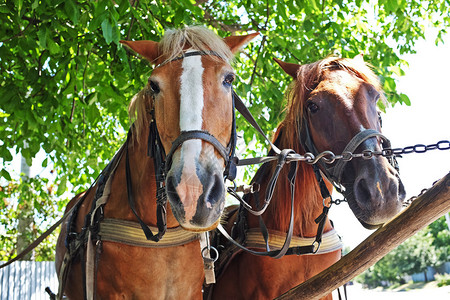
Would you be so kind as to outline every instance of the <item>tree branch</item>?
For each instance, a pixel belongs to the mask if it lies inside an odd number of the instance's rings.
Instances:
[[[76,101],[75,95],[78,95],[77,85],[76,82],[76,78],[78,74],[78,64],[76,61],[75,68],[75,78],[74,89],[74,93],[72,103],[72,107],[70,116],[69,120],[71,124],[72,123],[75,109]],[[77,48],[77,52],[76,54],[78,58],[79,54],[80,45],[78,41]]]
[[[19,37],[23,36],[24,32],[29,28],[32,23],[30,23],[22,30],[20,30],[20,32],[11,37],[5,39],[0,42],[3,43],[4,43],[16,38]]]
[[[89,49],[86,59],[86,61],[83,73],[83,79],[82,84],[83,92],[81,98],[81,99],[84,103],[84,97],[86,89],[85,83],[87,67],[88,67],[88,63],[92,48],[90,51]]]
[[[132,13],[132,18],[131,20],[129,29],[127,35],[127,40],[130,40],[130,36],[132,27],[133,27],[134,23],[136,20],[136,19]],[[131,7],[134,8],[138,5],[139,1],[140,0],[130,0]]]
[[[262,39],[262,41],[258,51],[256,61],[254,62],[254,66],[250,81],[249,86],[250,84],[250,90],[253,84],[256,71],[257,67],[258,60],[263,48],[266,41],[267,36],[265,34]],[[252,97],[252,93],[250,93],[250,98],[249,100],[251,105],[253,102]]]

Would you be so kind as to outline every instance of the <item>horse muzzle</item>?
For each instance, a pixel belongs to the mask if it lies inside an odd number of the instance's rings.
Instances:
[[[368,160],[360,161],[358,165],[359,171],[356,173],[358,174],[351,189],[353,196],[348,197],[350,207],[361,224],[368,229],[373,229],[379,227],[391,219],[400,212],[402,206],[402,202],[405,197],[405,189],[395,169],[387,162],[385,158],[379,157]]]
[[[201,141],[188,141],[183,146],[184,148],[174,154],[171,167],[167,174],[166,181],[166,186],[168,198],[175,217],[182,227],[187,230],[196,231],[207,231],[215,228],[217,225],[225,205],[225,186],[223,176],[224,164],[222,159],[213,154],[214,150],[212,147],[207,147],[206,153],[201,152],[200,155],[190,156],[188,148],[191,142],[196,142],[201,143]]]

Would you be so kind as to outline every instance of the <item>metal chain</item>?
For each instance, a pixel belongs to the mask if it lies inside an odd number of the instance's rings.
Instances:
[[[412,196],[412,197],[408,199],[403,201],[403,207],[407,207],[412,204],[413,200],[414,201],[425,193],[435,185],[439,180],[435,180],[430,188],[426,188],[422,189],[420,193],[416,196]]]
[[[336,155],[330,151],[325,151],[320,153],[316,156],[308,152],[304,155],[296,154],[290,154],[286,157],[287,162],[294,161],[301,161],[310,164],[316,164],[321,160],[328,164],[331,164],[338,160],[350,161],[354,158],[370,159],[375,156],[391,157],[393,156],[398,157],[403,154],[418,153],[424,153],[435,149],[442,150],[450,150],[450,140],[443,140],[434,144],[426,145],[422,144],[418,144],[401,148],[386,148],[380,151],[364,150],[360,153],[343,152],[342,154]],[[228,188],[236,192],[253,193],[253,185],[247,186],[237,187],[234,181],[234,187]],[[423,189],[419,195],[411,197],[411,198],[403,202],[403,206],[406,207],[410,205],[413,201],[425,193],[429,189]],[[342,199],[331,199],[331,204],[339,205],[343,202],[347,202],[346,198]]]
[[[413,146],[409,146],[402,148],[386,148],[380,151],[374,150],[364,150],[360,153],[343,152],[342,154],[336,155],[330,151],[325,151],[315,156],[311,153],[305,153],[305,155],[295,154],[291,154],[287,156],[287,161],[301,161],[305,162],[309,164],[316,164],[321,160],[328,164],[332,164],[337,160],[349,161],[355,158],[371,159],[372,157],[377,156],[390,157],[395,156],[397,157],[403,154],[418,153],[424,153],[428,151],[437,149],[440,150],[450,150],[450,140],[442,140],[435,144],[426,145],[422,144],[417,144]]]

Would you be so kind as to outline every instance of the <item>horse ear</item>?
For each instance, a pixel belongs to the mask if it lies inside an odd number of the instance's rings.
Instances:
[[[158,42],[150,41],[146,40],[134,41],[129,41],[121,40],[120,43],[123,44],[127,46],[137,53],[141,55],[152,63],[154,63],[157,58],[159,57]]]
[[[296,64],[292,63],[287,63],[280,60],[276,58],[273,58],[281,67],[286,73],[295,79],[297,78],[298,70],[300,69],[301,65]]]
[[[234,54],[239,51],[239,49],[246,45],[249,42],[255,37],[259,35],[259,32],[255,32],[247,35],[237,36],[231,36],[224,38],[224,41],[228,46],[233,54]]]
[[[362,53],[360,53],[356,55],[353,59],[361,63],[365,62],[364,61],[364,54]]]

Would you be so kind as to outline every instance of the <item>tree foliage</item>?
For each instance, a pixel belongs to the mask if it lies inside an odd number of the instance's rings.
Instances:
[[[96,177],[124,140],[124,135],[129,126],[126,107],[133,95],[143,87],[152,68],[144,61],[127,52],[119,43],[120,39],[136,40],[140,39],[159,40],[167,28],[178,28],[186,25],[201,24],[213,29],[221,36],[257,31],[261,33],[259,40],[250,44],[238,58],[235,67],[239,79],[235,86],[236,91],[245,98],[250,109],[264,130],[271,132],[281,119],[284,108],[283,92],[291,81],[271,59],[275,57],[291,62],[304,63],[312,62],[331,54],[350,58],[362,52],[380,77],[390,103],[410,103],[407,95],[396,93],[396,82],[393,74],[400,76],[406,63],[399,58],[399,54],[414,52],[414,41],[424,37],[424,27],[430,24],[440,29],[438,41],[450,23],[449,1],[433,0],[394,1],[381,0],[376,3],[366,0],[309,1],[253,0],[226,1],[186,0],[97,0],[1,0],[0,5],[0,72],[3,79],[0,83],[0,155],[3,163],[0,176],[9,182],[8,164],[12,159],[11,150],[21,154],[30,162],[40,148],[46,152],[45,167],[52,162],[57,174],[57,195],[61,196],[70,184],[75,192],[85,188]],[[237,122],[245,146],[254,139],[254,132],[240,117]],[[258,136],[255,150],[246,153],[264,152],[265,146]]]
[[[20,235],[24,241],[31,241],[35,239],[48,229],[53,222],[54,218],[59,217],[63,202],[58,202],[55,196],[54,187],[46,178],[37,177],[33,178],[28,178],[17,181],[11,181],[5,186],[0,186],[0,227],[0,254],[1,260],[8,260],[16,255],[18,236]],[[33,260],[54,260],[54,246],[56,242],[57,232],[54,232],[51,237],[39,245],[33,253]],[[27,228],[23,228],[19,232],[19,219],[27,219],[32,220]],[[25,245],[22,249],[29,245]]]
[[[437,267],[450,260],[449,251],[449,245],[450,231],[445,221],[445,217],[442,217],[421,231],[407,240],[358,277],[357,280],[371,288],[379,286],[385,286],[397,283],[404,283],[405,276],[420,273],[424,273],[426,278],[427,267]]]

